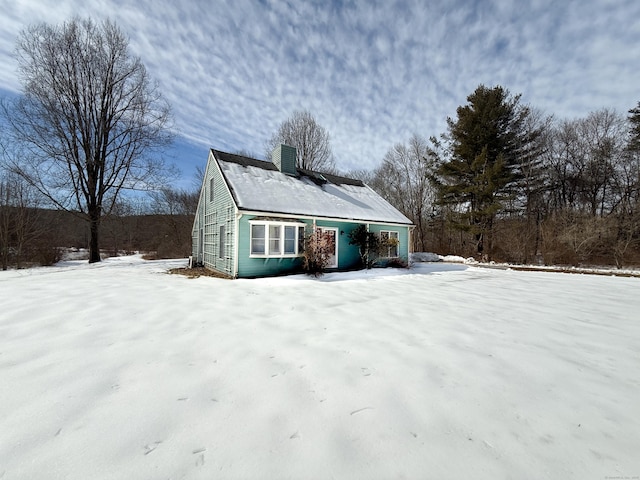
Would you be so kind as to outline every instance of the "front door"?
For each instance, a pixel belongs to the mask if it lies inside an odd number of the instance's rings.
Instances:
[[[337,242],[338,234],[337,235],[338,230],[337,228],[327,227],[318,227],[318,229],[328,241],[330,245],[330,249],[333,252],[329,258],[327,268],[338,268],[338,246]]]

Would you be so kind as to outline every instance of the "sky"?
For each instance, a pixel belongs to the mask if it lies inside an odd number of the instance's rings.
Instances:
[[[173,108],[177,142],[169,156],[182,171],[185,179],[192,177],[195,166],[205,166],[208,148],[247,153],[263,159],[266,143],[281,123],[298,110],[308,110],[329,133],[337,167],[343,171],[375,168],[394,144],[407,142],[412,135],[437,136],[446,131],[446,117],[452,117],[478,85],[503,86],[513,94],[522,94],[521,101],[559,119],[580,118],[605,107],[625,113],[639,102],[638,75],[640,68],[640,3],[636,0],[494,0],[301,1],[261,0],[203,1],[139,0],[133,3],[121,0],[0,0],[0,94],[15,94],[21,90],[13,54],[17,34],[29,24],[42,22],[61,23],[75,15],[115,21],[129,37],[132,54],[139,56]]]

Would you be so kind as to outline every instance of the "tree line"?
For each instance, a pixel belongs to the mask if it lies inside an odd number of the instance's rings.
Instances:
[[[620,266],[640,263],[640,104],[625,116],[607,108],[589,113],[585,118],[558,121],[522,104],[518,95],[514,96],[501,86],[490,88],[480,85],[457,110],[456,118],[447,118],[448,131],[438,138],[425,139],[415,134],[407,144],[398,144],[389,151],[378,168],[367,174],[369,182],[386,198],[410,218],[415,223],[414,248],[419,251],[433,251],[515,263],[580,264],[596,263]]]
[[[412,250],[471,256],[481,259],[521,263],[576,264],[594,263],[622,265],[640,264],[640,103],[626,115],[604,108],[577,119],[556,119],[532,108],[501,86],[479,86],[447,121],[447,132],[427,137],[416,134],[389,149],[376,169],[345,172],[366,182],[415,223]],[[114,23],[75,19],[58,26],[40,24],[24,29],[17,41],[17,61],[24,92],[16,99],[2,101],[0,128],[0,254],[3,268],[36,256],[55,257],[43,246],[55,241],[60,216],[44,214],[51,209],[67,212],[86,224],[83,231],[91,262],[99,260],[103,242],[117,250],[118,243],[137,249],[148,241],[133,242],[135,219],[153,213],[164,218],[165,228],[159,229],[167,240],[155,242],[156,248],[169,254],[190,254],[190,227],[197,203],[199,185],[191,191],[171,188],[175,173],[156,154],[172,141],[170,108],[138,58],[130,53],[126,36]],[[284,121],[265,145],[265,158],[280,142],[296,147],[298,168],[339,174],[328,133],[308,111],[298,111]],[[140,196],[125,194],[134,191],[149,193],[152,199],[142,212]]]
[[[62,259],[65,251],[87,251],[83,257],[88,258],[91,232],[87,221],[80,213],[53,208],[43,208],[45,204],[38,192],[17,176],[5,173],[0,175],[0,269],[21,268],[39,265],[51,265]],[[150,194],[136,197],[124,196],[119,199],[110,212],[102,217],[100,224],[100,257],[118,255],[123,253],[144,252],[150,258],[184,258],[191,254],[191,231],[199,194],[197,189],[178,189],[166,187]]]

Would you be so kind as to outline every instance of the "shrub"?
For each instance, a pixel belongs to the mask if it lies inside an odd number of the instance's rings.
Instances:
[[[329,234],[316,230],[305,238],[305,249],[303,255],[303,270],[308,274],[317,277],[322,275],[326,269],[330,259],[334,252],[333,238]]]
[[[370,269],[378,254],[380,244],[380,240],[374,233],[367,231],[365,224],[361,224],[349,233],[349,245],[358,245],[360,258],[363,266]]]
[[[386,267],[393,268],[408,268],[409,266],[407,262],[403,259],[399,257],[392,257],[394,258],[389,258],[387,262]]]

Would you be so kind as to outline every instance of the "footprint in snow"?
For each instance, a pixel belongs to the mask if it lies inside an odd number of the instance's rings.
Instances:
[[[145,449],[144,455],[147,455],[154,451],[162,442],[163,441],[157,441],[149,445],[145,445],[143,448]]]
[[[364,407],[362,408],[361,408],[351,412],[350,415],[352,416],[361,412],[368,410],[373,410],[373,407]]]

